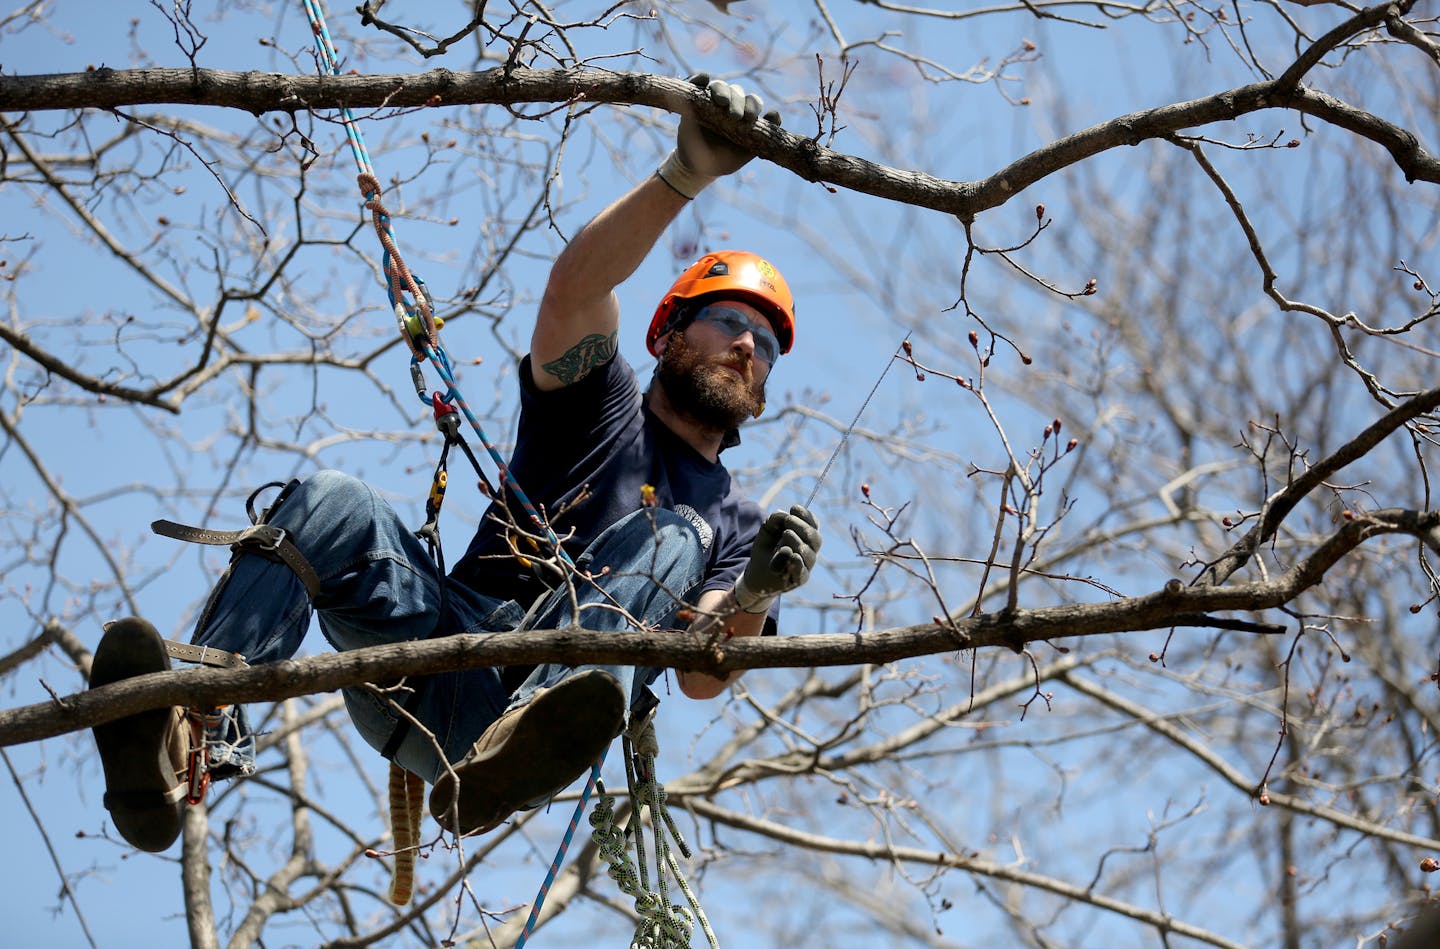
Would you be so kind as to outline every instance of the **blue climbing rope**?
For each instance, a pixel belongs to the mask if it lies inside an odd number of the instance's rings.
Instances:
[[[571,567],[575,565],[552,530],[520,486],[462,394],[455,379],[449,355],[441,345],[438,333],[443,322],[435,317],[433,303],[422,280],[410,272],[398,250],[390,217],[381,200],[381,188],[353,110],[341,107],[342,122],[358,171],[358,184],[383,249],[382,265],[388,299],[402,336],[411,352],[410,373],[421,401],[434,406],[438,418],[441,402],[459,409],[491,457],[506,486],[517,499],[535,527],[543,531],[546,538],[561,559]],[[592,767],[591,775],[545,879],[533,903],[533,908],[515,949],[521,949],[537,924],[543,903],[570,846],[576,828],[594,790],[605,756],[604,752]],[[329,34],[320,0],[302,0],[313,31],[321,68],[331,75],[340,76],[339,54]],[[444,395],[427,396],[421,365],[427,362],[434,368],[445,388]],[[477,473],[486,481],[477,463]]]
[[[427,361],[435,370],[445,387],[443,402],[458,407],[490,456],[506,485],[537,529],[541,530],[560,558],[571,567],[573,562],[552,530],[511,473],[505,461],[464,398],[455,379],[449,355],[439,341],[438,331],[443,322],[435,318],[433,303],[422,281],[410,272],[399,253],[390,216],[380,200],[381,189],[354,112],[349,107],[341,107],[342,123],[359,173],[358,180],[366,208],[370,210],[383,251],[382,268],[385,278],[387,296],[402,336],[411,351],[411,374],[422,402],[430,404],[420,366]],[[337,48],[331,39],[319,0],[303,0],[322,68],[331,75],[341,75]]]
[[[598,761],[593,765],[584,791],[572,815],[561,843],[533,903],[532,908],[522,933],[514,945],[514,949],[522,949],[536,926],[545,900],[562,864],[588,802],[600,779],[601,769],[607,753],[603,752]]]

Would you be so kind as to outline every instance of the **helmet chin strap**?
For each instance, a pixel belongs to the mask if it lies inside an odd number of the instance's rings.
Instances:
[[[657,344],[672,334],[684,331],[693,320],[693,316],[701,307],[690,300],[681,300],[676,302],[675,306],[664,323],[660,328],[656,340]]]

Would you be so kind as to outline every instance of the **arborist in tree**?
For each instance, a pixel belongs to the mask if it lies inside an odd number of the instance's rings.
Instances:
[[[227,536],[188,528],[190,539],[236,541],[230,567],[208,600],[191,645],[167,642],[143,619],[109,623],[94,656],[91,687],[170,668],[171,657],[222,665],[278,661],[296,653],[315,610],[326,639],[339,651],[453,634],[580,626],[595,630],[677,628],[723,621],[728,636],[774,635],[779,596],[806,583],[821,541],[814,517],[801,505],[768,516],[734,490],[719,453],[738,442],[737,428],[764,410],[766,379],[794,340],[794,304],[787,283],[767,260],[744,251],[711,252],[684,271],[658,303],[645,339],[657,366],[646,391],[617,349],[619,314],[614,288],[631,276],[677,214],[709,183],[742,167],[753,155],[685,115],[675,149],[656,172],[583,227],[554,262],[520,371],[521,411],[510,469],[526,494],[551,516],[553,536],[537,528],[507,490],[489,509],[461,562],[445,578],[419,539],[373,489],[346,475],[326,470],[285,487],[248,530]],[[658,668],[546,664],[534,667],[478,668],[343,691],[352,720],[367,741],[395,763],[433,783],[429,810],[442,826],[461,835],[491,831],[517,809],[542,804],[586,772],[632,717],[650,710]],[[254,739],[241,706],[217,709],[162,708],[94,728],[106,780],[105,804],[123,838],[143,850],[162,851],[178,837],[184,803],[202,796],[205,781],[253,772]],[[696,75],[692,80],[736,119],[761,120],[761,100],[733,85]],[[678,687],[691,698],[716,697],[734,678],[679,671]],[[558,535],[574,567],[545,544]]]

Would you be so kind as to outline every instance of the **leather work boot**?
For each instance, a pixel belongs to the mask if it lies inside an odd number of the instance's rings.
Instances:
[[[183,809],[188,792],[186,780],[194,733],[185,710],[174,706],[142,712],[92,728],[105,776],[104,806],[109,810],[116,829],[125,840],[141,850],[158,853],[168,848],[180,834]],[[168,670],[172,667],[162,638],[151,624],[137,617],[110,622],[94,653],[89,688],[95,688],[134,676]]]
[[[429,799],[430,812],[441,826],[462,836],[490,832],[518,808],[545,802],[585,773],[622,729],[625,715],[624,693],[614,675],[600,670],[587,670],[539,692],[529,704],[509,710],[488,727],[460,763],[437,780]]]

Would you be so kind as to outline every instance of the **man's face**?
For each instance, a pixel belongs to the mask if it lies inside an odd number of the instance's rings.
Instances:
[[[681,330],[670,333],[658,364],[657,375],[672,403],[677,409],[708,428],[718,431],[729,431],[757,413],[765,403],[765,382],[771,367],[765,359],[757,355],[754,334],[747,330],[735,335],[721,325],[697,319]],[[770,327],[769,322],[758,310],[743,301],[713,301],[742,314],[759,326]]]

